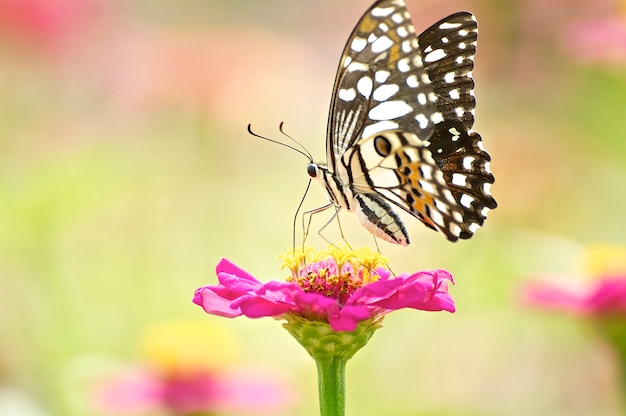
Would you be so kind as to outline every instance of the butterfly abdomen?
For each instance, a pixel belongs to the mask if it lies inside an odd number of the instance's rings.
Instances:
[[[406,246],[409,244],[409,237],[406,229],[400,218],[382,198],[375,194],[363,194],[355,193],[354,200],[358,204],[353,210],[356,214],[361,224],[369,231],[376,236],[388,242]]]

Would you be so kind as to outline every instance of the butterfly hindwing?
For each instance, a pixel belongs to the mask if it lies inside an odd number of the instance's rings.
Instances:
[[[496,202],[490,193],[490,186],[495,180],[489,169],[490,155],[483,149],[481,136],[472,130],[476,103],[473,90],[474,84],[472,77],[477,40],[477,22],[473,15],[467,12],[459,12],[445,18],[434,24],[419,35],[418,40],[423,56],[424,64],[437,98],[437,110],[434,114],[434,131],[429,140],[429,147],[443,174],[468,226],[468,232],[462,234],[460,238],[469,238],[478,227],[483,224],[488,210],[496,208]]]
[[[494,182],[494,178],[489,169],[490,157],[482,147],[480,135],[473,131],[464,130],[462,124],[458,122],[445,122],[445,128],[437,129],[433,135],[432,143],[439,143],[439,147],[429,146],[438,165],[459,207],[462,211],[466,222],[470,224],[473,231],[484,223],[488,211],[496,208],[497,204],[490,192],[490,186]],[[448,141],[451,136],[454,140],[455,150],[449,149]],[[438,140],[442,134],[446,140]],[[471,232],[470,234],[461,238],[471,238]],[[444,150],[438,153],[440,149]]]
[[[367,193],[373,190],[385,199],[421,220],[427,227],[443,232],[449,240],[454,241],[468,231],[464,225],[462,215],[439,167],[426,146],[427,142],[420,140],[414,133],[399,131],[387,131],[364,139],[346,153],[344,160],[349,165],[354,189],[358,192]]]

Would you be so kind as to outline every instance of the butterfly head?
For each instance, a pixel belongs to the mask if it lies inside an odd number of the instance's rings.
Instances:
[[[310,163],[307,167],[307,172],[311,179],[321,179],[328,170],[326,166],[314,163]]]
[[[311,163],[307,167],[307,172],[310,178],[321,184],[324,189],[325,189],[330,202],[335,206],[351,210],[352,207],[348,200],[347,192],[351,198],[352,193],[337,176],[330,171],[327,165],[323,164]]]
[[[327,190],[329,198],[333,201],[337,198],[333,198],[334,193],[331,188],[332,176],[327,166],[323,164],[311,163],[307,165],[307,173],[311,179],[319,182]]]

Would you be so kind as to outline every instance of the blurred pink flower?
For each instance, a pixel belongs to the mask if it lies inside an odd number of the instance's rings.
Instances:
[[[583,254],[582,260],[586,270],[592,281],[588,282],[576,282],[576,279],[567,279],[571,283],[578,283],[575,287],[567,287],[550,282],[535,282],[527,283],[521,290],[522,299],[526,304],[547,309],[564,311],[581,316],[594,317],[626,317],[626,247],[618,245],[595,244],[587,247]]]
[[[116,371],[96,387],[94,394],[95,407],[101,414],[116,415],[146,414],[150,413],[180,415],[246,412],[258,414],[278,414],[292,402],[291,390],[277,373],[255,369],[233,367],[231,363],[236,345],[228,332],[218,325],[193,321],[160,322],[146,329],[141,335],[142,361],[128,365],[120,371]]]
[[[110,34],[106,58],[98,61],[107,90],[118,106],[125,108],[131,113],[181,109],[237,129],[249,122],[252,114],[257,120],[272,119],[275,115],[293,112],[292,101],[281,105],[280,99],[268,106],[265,97],[287,96],[291,86],[298,85],[298,93],[308,101],[319,96],[319,89],[316,82],[302,83],[302,79],[317,79],[320,63],[310,58],[314,53],[309,46],[296,38],[279,35],[269,30],[253,30],[249,27],[236,27],[226,24],[217,26],[187,27],[183,26],[161,27],[127,27]],[[291,57],[291,61],[297,64],[295,69],[285,65],[279,65],[286,55]]]
[[[380,257],[368,251],[355,252],[346,249],[330,248],[328,252],[319,253],[314,262],[303,261],[305,254],[301,257],[288,255],[284,257],[292,273],[286,282],[272,281],[264,284],[226,259],[221,260],[216,269],[219,285],[202,287],[196,290],[193,301],[208,313],[225,317],[236,317],[242,315],[252,318],[268,316],[280,318],[285,314],[328,323],[334,331],[354,331],[359,322],[380,317],[397,309],[408,308],[430,311],[455,311],[454,303],[448,292],[447,282],[452,280],[452,276],[445,270],[423,271],[411,274],[403,274],[390,279],[390,270],[380,266]]]
[[[523,298],[526,304],[554,310],[560,310],[590,317],[626,317],[626,275],[610,276],[602,278],[584,290],[580,291],[569,290],[550,283],[544,283],[536,282],[528,284],[523,290]]]
[[[566,50],[576,59],[586,62],[602,62],[607,63],[622,64],[626,63],[626,17],[622,16],[610,16],[603,18],[583,20],[572,23],[564,33],[563,42]]]
[[[283,408],[288,400],[285,394],[285,388],[278,383],[275,377],[267,374],[242,373],[211,373],[207,371],[200,371],[166,375],[148,368],[137,367],[129,370],[109,380],[99,388],[97,396],[101,408],[109,414],[131,414],[144,412],[156,409],[164,409],[175,415],[221,412],[265,412]]]
[[[526,284],[522,289],[521,293],[522,301],[528,305],[553,311],[562,311],[570,314],[586,322],[606,344],[614,354],[620,373],[622,387],[626,395],[626,246],[612,245],[592,245],[585,250],[583,259],[589,274],[594,281],[579,285],[576,289],[553,283],[545,283],[535,282]],[[569,279],[568,284],[575,283],[575,279]]]
[[[26,42],[28,46],[38,48],[51,48],[83,36],[85,27],[95,19],[101,11],[100,0],[2,0],[0,4],[0,36],[12,42]]]

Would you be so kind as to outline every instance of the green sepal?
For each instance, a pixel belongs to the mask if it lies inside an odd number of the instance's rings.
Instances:
[[[329,323],[309,320],[298,316],[288,314],[284,316],[287,322],[283,323],[283,327],[302,345],[313,359],[317,362],[330,362],[337,358],[347,361],[370,340],[374,332],[382,326],[382,317],[380,317],[360,322],[354,331],[350,332],[337,332],[333,330]]]

